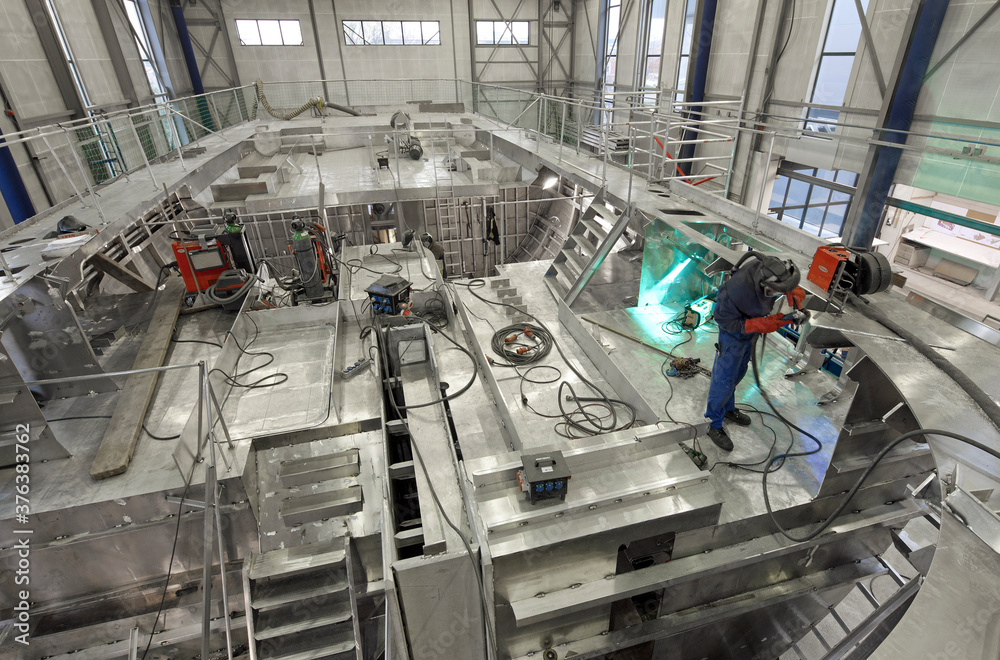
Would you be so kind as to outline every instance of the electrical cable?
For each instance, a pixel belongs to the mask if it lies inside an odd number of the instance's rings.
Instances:
[[[273,354],[267,351],[253,352],[249,351],[249,347],[254,343],[259,336],[259,327],[248,313],[246,317],[254,327],[254,335],[247,343],[246,347],[241,346],[235,335],[229,335],[241,353],[240,357],[247,356],[255,357],[266,356],[269,361],[241,373],[235,373],[231,376],[221,369],[213,368],[209,373],[218,373],[222,375],[225,382],[234,388],[249,389],[257,389],[277,386],[288,381],[289,377],[285,372],[277,372],[265,375],[252,383],[240,383],[239,379],[244,378],[250,374],[266,367],[273,363],[275,359]],[[264,382],[269,379],[275,379],[274,382]],[[238,358],[236,366],[240,363]]]
[[[787,538],[795,542],[801,543],[810,541],[818,536],[831,526],[847,507],[851,500],[884,457],[894,448],[905,440],[918,436],[935,435],[951,438],[976,448],[1000,460],[1000,451],[978,442],[972,439],[954,432],[938,429],[918,429],[901,435],[884,447],[873,460],[855,484],[847,493],[839,505],[817,529],[803,537],[792,536],[778,521],[771,506],[767,486],[767,477],[769,470],[764,471],[762,481],[764,500],[768,513],[777,529]],[[779,460],[783,456],[776,456],[771,462]]]
[[[110,419],[113,415],[94,415],[92,416],[74,416],[58,418],[57,419],[45,420],[47,424],[48,423],[67,421],[76,420],[99,419]]]
[[[177,520],[175,528],[170,557],[168,561],[168,569],[163,589],[154,622],[151,628],[148,641],[142,655],[141,660],[145,660],[152,643],[154,635],[156,631],[156,626],[162,613],[171,578],[173,565],[176,552],[182,518],[185,499],[188,493],[194,469],[196,463],[192,463],[191,470],[185,480],[184,487],[180,499],[176,516]]]
[[[180,434],[175,435],[171,436],[158,436],[149,431],[145,424],[143,424],[142,429],[148,436],[155,440],[160,441],[168,441],[175,440],[180,438]]]
[[[578,398],[570,386],[577,409],[571,413],[567,413],[563,405],[562,386],[560,388],[558,403],[560,411],[566,424],[589,435],[598,435],[619,429],[617,414],[611,399],[582,373],[568,358],[547,328],[537,317],[508,303],[492,301],[478,294],[475,289],[485,287],[486,281],[480,277],[465,282],[455,282],[456,285],[465,286],[473,296],[487,304],[512,309],[534,321],[534,326],[546,332],[552,339],[552,344],[562,359],[576,376],[597,395],[597,399],[604,404],[610,413],[611,424],[607,425],[603,424],[603,420],[585,411],[583,404],[591,398]],[[629,410],[633,424],[635,420],[635,411],[633,406],[627,402],[615,400]],[[572,417],[572,413],[580,415],[593,427],[588,429]]]

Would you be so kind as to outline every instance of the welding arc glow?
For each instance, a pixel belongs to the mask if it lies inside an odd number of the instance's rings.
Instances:
[[[670,287],[692,260],[690,256],[675,267],[662,279],[655,285],[641,295],[639,305],[660,304]]]

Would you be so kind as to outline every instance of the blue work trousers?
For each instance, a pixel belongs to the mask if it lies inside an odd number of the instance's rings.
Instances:
[[[720,329],[718,346],[719,350],[714,362],[705,416],[709,418],[713,428],[722,428],[725,413],[735,409],[735,390],[747,372],[753,345],[752,336],[745,339]]]

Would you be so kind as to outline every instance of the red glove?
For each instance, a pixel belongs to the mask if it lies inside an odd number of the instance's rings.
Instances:
[[[802,287],[798,286],[786,294],[786,299],[789,305],[795,309],[801,309],[801,306],[806,296],[806,292]]]
[[[789,325],[793,321],[784,319],[782,314],[776,314],[771,316],[765,317],[750,318],[745,321],[744,327],[746,333],[769,333],[774,332],[785,325]]]

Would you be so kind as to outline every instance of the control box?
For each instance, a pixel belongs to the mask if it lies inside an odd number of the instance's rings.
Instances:
[[[368,293],[373,313],[380,314],[399,315],[409,308],[412,285],[408,280],[394,275],[385,274],[364,290]]]
[[[553,451],[540,454],[522,455],[522,469],[517,472],[517,478],[521,492],[527,494],[527,499],[533,504],[546,500],[557,499],[564,501],[568,490],[568,483],[571,476],[561,451]]]

